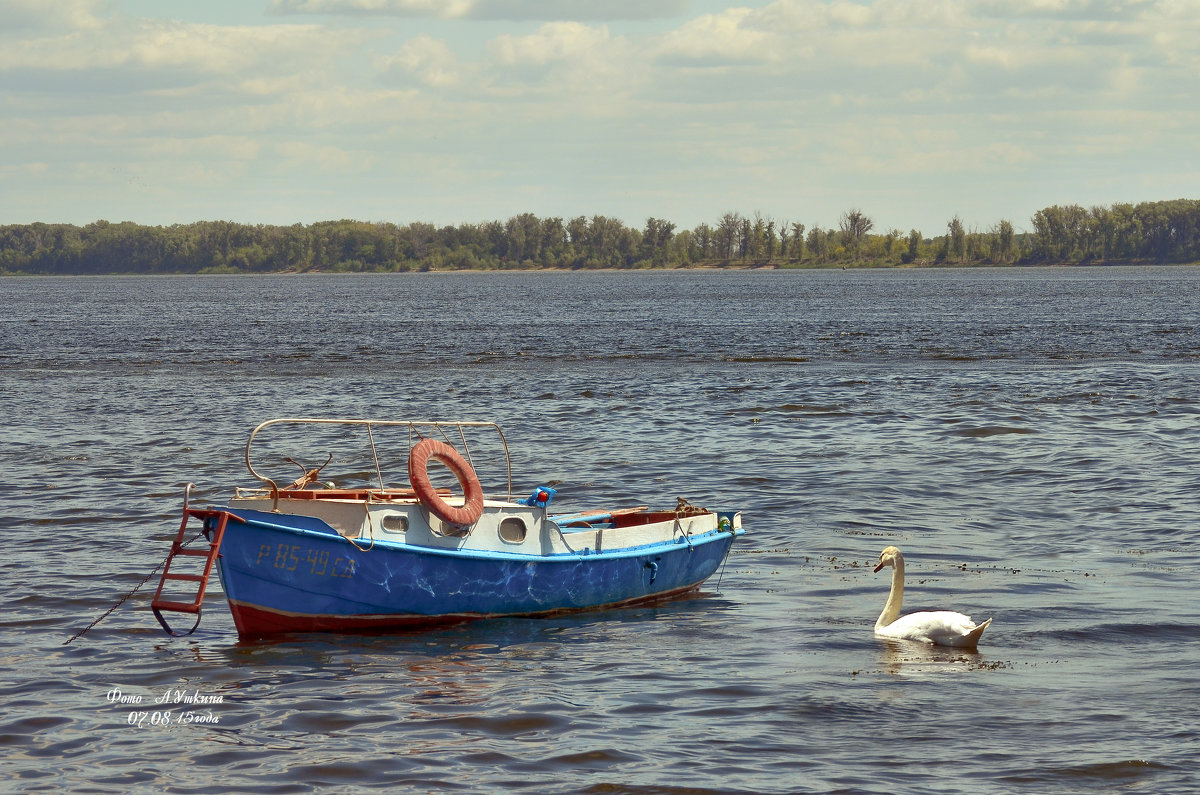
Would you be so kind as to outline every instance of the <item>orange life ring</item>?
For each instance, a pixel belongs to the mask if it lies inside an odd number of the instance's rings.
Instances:
[[[474,470],[455,448],[441,441],[432,438],[420,441],[412,448],[408,462],[408,472],[411,484],[419,502],[431,512],[449,524],[463,527],[475,524],[482,515],[484,498],[481,484]],[[428,462],[432,457],[447,467],[454,474],[463,490],[465,498],[464,506],[456,507],[449,505],[433,486],[428,475]]]

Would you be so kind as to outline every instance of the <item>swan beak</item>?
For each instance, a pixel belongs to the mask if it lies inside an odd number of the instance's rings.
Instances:
[[[874,569],[874,573],[878,573],[883,568],[885,564],[881,561]]]

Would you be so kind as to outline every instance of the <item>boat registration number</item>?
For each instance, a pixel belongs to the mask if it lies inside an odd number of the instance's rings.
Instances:
[[[310,574],[316,576],[328,576],[338,578],[350,578],[354,576],[356,568],[355,560],[330,554],[328,550],[319,550],[304,546],[281,543],[273,546],[266,544],[260,546],[255,565],[269,564],[274,568],[291,572],[307,567]]]

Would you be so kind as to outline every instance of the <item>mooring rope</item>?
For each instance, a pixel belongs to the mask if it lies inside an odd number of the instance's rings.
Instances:
[[[727,549],[725,554],[723,557],[718,574],[716,586],[715,590],[719,591],[725,568],[729,558],[732,548],[732,539],[731,541],[730,548]]]
[[[157,574],[172,556],[172,551],[168,552],[167,556],[139,583],[131,590],[124,595],[111,607],[107,611],[86,627],[65,641],[63,645],[68,645],[74,640],[82,636],[109,616]],[[181,546],[185,547],[189,545],[203,534],[204,530],[202,529]]]

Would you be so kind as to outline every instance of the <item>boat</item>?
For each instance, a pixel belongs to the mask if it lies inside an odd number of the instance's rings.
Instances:
[[[191,505],[191,483],[185,490],[181,522],[150,607],[167,633],[186,636],[196,630],[211,573],[216,569],[240,639],[301,632],[387,632],[500,616],[538,616],[657,603],[695,592],[725,562],[735,538],[743,534],[740,511],[708,510],[679,497],[674,507],[654,511],[645,505],[575,511],[557,511],[555,481],[514,495],[508,441],[496,423],[284,417],[264,421],[252,430],[245,446],[245,464],[256,485],[237,488],[224,506],[202,508]],[[355,450],[337,461],[349,470],[334,480],[323,473],[335,456],[331,451],[323,464],[309,468],[287,448],[315,444],[322,455],[319,439]],[[169,613],[194,615],[192,629],[179,632],[167,619]],[[300,477],[288,483],[273,469],[284,466],[301,468]],[[485,470],[492,493],[484,494],[480,472]],[[406,469],[407,483],[395,479]],[[493,462],[479,463],[485,452]]]

